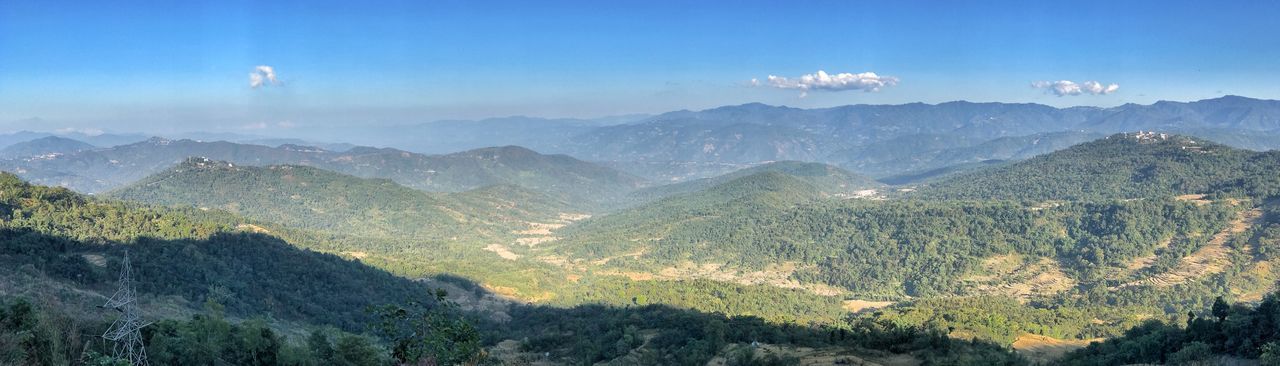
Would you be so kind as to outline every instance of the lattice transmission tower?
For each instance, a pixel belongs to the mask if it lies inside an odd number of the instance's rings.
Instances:
[[[119,279],[119,287],[112,297],[100,307],[114,309],[120,312],[119,316],[102,336],[106,340],[113,342],[113,357],[126,360],[135,366],[143,366],[148,365],[147,358],[140,329],[150,324],[143,321],[137,301],[131,266],[127,250],[126,250]]]

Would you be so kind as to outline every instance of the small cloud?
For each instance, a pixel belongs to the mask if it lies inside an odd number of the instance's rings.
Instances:
[[[252,72],[249,73],[249,81],[250,87],[255,89],[267,85],[278,85],[280,84],[273,67],[265,65],[259,65],[254,68]]]
[[[276,128],[287,129],[297,127],[298,125],[297,123],[287,120],[283,121],[281,121],[276,123]]]
[[[807,96],[809,91],[830,91],[861,90],[865,92],[877,92],[885,87],[898,85],[899,79],[891,76],[881,76],[873,72],[865,72],[856,74],[850,73],[840,73],[833,75],[826,73],[822,69],[813,74],[806,74],[795,78],[781,77],[773,75],[769,75],[766,80],[752,79],[750,83],[754,86],[763,86],[784,89],[797,89],[801,91],[801,97]]]
[[[1036,81],[1031,83],[1032,88],[1043,89],[1058,96],[1073,96],[1085,94],[1098,95],[1106,95],[1114,92],[1119,89],[1119,85],[1114,83],[1106,85],[1096,81],[1086,81],[1081,83],[1065,80],[1057,81]]]
[[[258,122],[256,123],[251,123],[241,126],[241,129],[248,130],[260,130],[268,128],[268,124],[265,122]]]

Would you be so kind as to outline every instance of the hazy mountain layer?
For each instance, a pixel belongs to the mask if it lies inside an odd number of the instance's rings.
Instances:
[[[6,147],[0,150],[0,159],[11,159],[34,158],[49,155],[57,155],[73,153],[86,150],[94,149],[95,146],[80,141],[62,137],[54,136],[50,136],[24,142],[17,143]]]
[[[1247,132],[1273,134],[1280,129],[1280,102],[1231,96],[1185,103],[1161,102],[1150,105],[1129,104],[1110,108],[1080,107],[1062,109],[1033,104],[951,102],[933,105],[918,103],[899,105],[854,105],[820,109],[802,109],[754,104],[722,107],[708,110],[669,112],[630,124],[604,127],[581,134],[566,142],[564,151],[587,160],[643,161],[647,160],[708,161],[731,163],[756,163],[775,160],[799,160],[844,163],[849,169],[866,174],[886,175],[931,167],[914,164],[875,166],[878,161],[922,160],[933,167],[973,161],[929,162],[931,151],[968,147],[1005,137],[1023,137],[1027,140],[1010,147],[1015,141],[992,142],[1006,145],[1005,150],[1044,151],[1029,141],[1070,137],[1043,135],[1048,133],[1073,132],[1077,143],[1093,135],[1128,131],[1155,130],[1170,132],[1209,132],[1250,148],[1277,148],[1280,143],[1247,138]],[[986,159],[1016,159],[1026,155],[1010,151]],[[927,145],[918,140],[925,136],[937,136]],[[914,146],[922,149],[906,153],[894,152]]]
[[[366,178],[384,178],[412,188],[426,191],[457,192],[493,185],[513,185],[549,194],[558,198],[573,198],[579,203],[598,202],[607,198],[622,195],[640,186],[642,179],[611,169],[562,155],[545,155],[519,147],[486,148],[445,155],[423,155],[399,150],[360,147],[341,152],[334,152],[312,147],[285,145],[278,147],[222,142],[203,142],[154,138],[148,141],[104,149],[77,152],[44,159],[20,159],[0,161],[0,169],[17,172],[21,176],[36,183],[65,186],[83,192],[100,192],[125,185],[169,168],[191,157],[201,157],[244,165],[263,165],[286,164],[313,166]]]

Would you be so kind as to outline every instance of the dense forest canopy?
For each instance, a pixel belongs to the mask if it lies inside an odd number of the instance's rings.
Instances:
[[[1103,201],[1098,203],[997,201],[962,201],[946,202],[911,200],[881,202],[851,201],[808,201],[806,186],[782,176],[761,176],[756,180],[739,180],[705,192],[672,198],[625,212],[590,220],[568,229],[559,249],[591,258],[602,258],[643,250],[643,256],[613,260],[617,265],[645,268],[676,265],[681,261],[716,262],[755,271],[774,263],[795,262],[810,266],[794,275],[801,280],[824,283],[875,296],[917,296],[961,293],[960,278],[976,269],[982,260],[998,255],[1017,254],[1054,259],[1078,282],[1098,282],[1108,268],[1123,267],[1137,257],[1153,254],[1162,243],[1175,242],[1185,251],[1199,247],[1209,238],[1198,234],[1219,231],[1239,208],[1226,204],[1200,205],[1168,198],[1131,201]]]

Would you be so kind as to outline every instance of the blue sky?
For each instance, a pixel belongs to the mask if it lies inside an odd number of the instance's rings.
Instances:
[[[313,1],[83,2],[0,0],[0,129],[39,117],[45,124],[114,130],[282,130],[310,126],[421,122],[439,119],[516,115],[582,117],[688,109],[755,102],[803,107],[962,100],[1105,106],[1161,100],[1196,100],[1229,94],[1280,99],[1280,34],[1271,18],[1280,13],[1280,1],[1249,1],[1218,3],[1134,1],[1078,2],[994,1],[969,2],[853,1],[686,1],[484,2],[480,1],[334,2]],[[807,84],[796,80],[820,69],[830,74],[874,72],[881,87]],[[259,64],[272,67],[279,83],[250,88],[249,75]],[[1076,83],[1075,95],[1057,96],[1051,88],[1033,89],[1032,82],[1064,80]],[[1089,80],[1116,90],[1096,95],[1081,87]],[[788,78],[771,84],[768,75]]]

